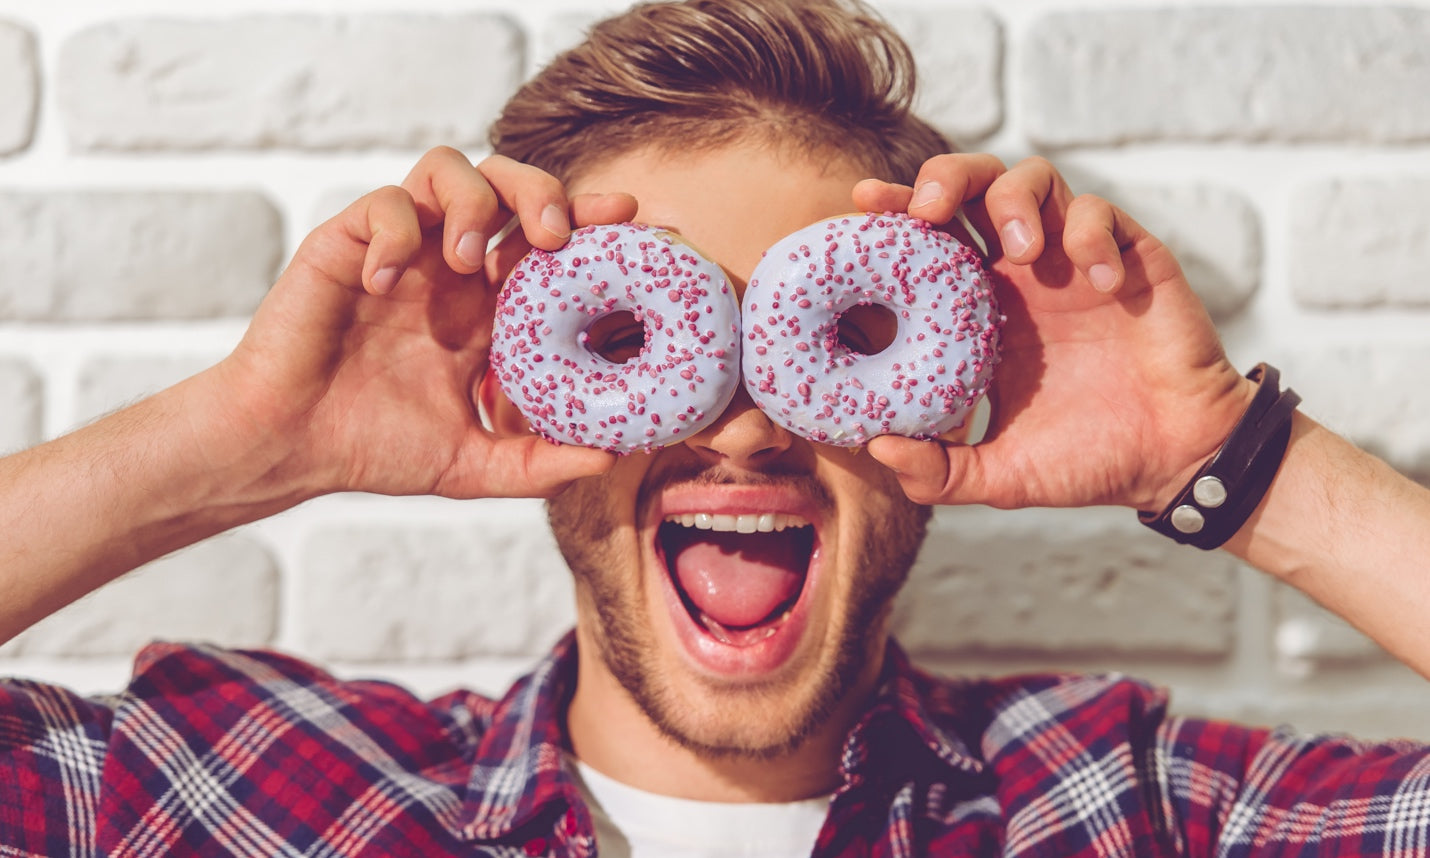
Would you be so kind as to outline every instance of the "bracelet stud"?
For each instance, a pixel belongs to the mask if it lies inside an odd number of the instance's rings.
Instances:
[[[1219,547],[1247,521],[1273,481],[1289,444],[1293,414],[1301,399],[1293,390],[1280,390],[1278,370],[1263,362],[1246,375],[1258,385],[1248,407],[1219,449],[1161,512],[1139,511],[1139,519],[1152,529],[1181,543],[1209,550]]]
[[[1170,515],[1170,520],[1173,527],[1183,534],[1192,534],[1200,532],[1205,524],[1205,519],[1201,512],[1191,505],[1184,504],[1175,508]]]
[[[1228,494],[1225,484],[1217,477],[1208,475],[1196,480],[1193,491],[1193,497],[1197,504],[1206,508],[1218,508],[1227,500]]]

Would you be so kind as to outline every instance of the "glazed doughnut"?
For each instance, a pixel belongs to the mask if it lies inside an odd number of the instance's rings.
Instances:
[[[499,295],[490,356],[500,387],[538,433],[552,441],[595,447],[623,453],[656,448],[689,436],[722,413],[738,386],[739,319],[737,302],[721,267],[701,256],[669,231],[637,224],[590,226],[577,231],[558,251],[532,250],[509,274]],[[593,324],[623,311],[644,326],[644,343],[633,358],[617,363],[601,355],[604,343],[590,341]]]
[[[987,276],[975,251],[920,219],[896,214],[858,214],[821,222],[789,235],[767,251],[753,273],[743,299],[744,336],[742,362],[744,382],[755,403],[772,419],[801,436],[828,444],[854,447],[885,433],[926,439],[961,426],[985,392],[998,358],[998,333],[1002,321]],[[890,346],[874,354],[860,354],[841,340],[839,329],[843,315],[860,304],[887,307],[898,326]]]

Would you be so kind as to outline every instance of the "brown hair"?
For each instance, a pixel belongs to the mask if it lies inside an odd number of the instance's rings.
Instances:
[[[760,142],[790,144],[807,153],[839,154],[878,177],[910,184],[924,160],[952,149],[945,137],[911,113],[916,67],[909,49],[896,33],[858,0],[690,0],[678,3],[646,3],[596,25],[582,44],[558,56],[513,96],[489,134],[493,151],[539,167],[565,181],[600,160],[652,145],[668,150],[719,146],[752,136]]]

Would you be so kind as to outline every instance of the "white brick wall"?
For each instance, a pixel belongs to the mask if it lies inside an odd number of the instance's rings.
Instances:
[[[399,180],[425,146],[448,142],[480,157],[484,125],[530,66],[572,40],[596,11],[620,5],[562,0],[416,0],[399,13],[387,0],[66,0],[0,0],[0,450],[54,435],[208,364],[229,349],[278,268],[310,227],[360,190]],[[1008,159],[1047,153],[1078,188],[1106,193],[1171,242],[1216,318],[1235,362],[1277,361],[1314,413],[1411,473],[1430,478],[1430,396],[1423,382],[1430,342],[1430,1],[1232,4],[1175,0],[1030,0],[993,3],[885,0],[875,3],[909,34],[922,63],[928,116],[968,148],[988,148]],[[395,677],[429,693],[461,683],[494,692],[571,621],[570,586],[544,530],[539,503],[328,497],[160,561],[0,648],[0,670],[104,691],[122,683],[133,648],[148,637],[207,638],[234,645],[275,645],[358,674]],[[1220,556],[1179,549],[1145,534],[1123,510],[1006,512],[944,510],[895,618],[905,642],[924,663],[951,670],[1121,669],[1173,686],[1180,711],[1430,739],[1422,716],[1430,688],[1317,606]]]
[[[126,191],[100,190],[0,191],[0,317],[17,321],[54,322],[217,318],[250,314],[257,307],[279,269],[282,237],[277,210],[261,194],[239,191],[172,191],[151,189]]]
[[[29,144],[35,117],[35,110],[38,98],[38,66],[36,60],[33,32],[18,23],[0,20],[0,155],[13,153]]]
[[[458,146],[480,145],[507,92],[519,82],[523,69],[523,40],[512,22],[494,15],[425,15],[299,16],[269,15],[220,20],[121,18],[85,29],[62,43],[59,67],[58,99],[70,140],[77,150],[294,149],[402,148],[427,147],[442,142]]]

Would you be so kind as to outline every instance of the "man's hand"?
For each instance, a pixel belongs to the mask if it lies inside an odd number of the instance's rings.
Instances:
[[[637,207],[628,194],[568,198],[559,181],[541,171],[495,156],[474,167],[456,150],[438,148],[423,158],[402,185],[370,193],[309,235],[262,304],[239,347],[217,366],[61,438],[0,460],[0,517],[8,526],[0,547],[0,641],[140,564],[224,530],[277,513],[318,494],[348,490],[401,494],[434,493],[453,497],[550,495],[572,479],[603,472],[614,456],[597,450],[557,446],[522,432],[492,433],[483,429],[475,404],[485,368],[497,285],[531,246],[554,250],[565,242],[572,225],[629,220]],[[488,241],[515,218],[520,225],[488,253]]]
[[[884,436],[869,443],[870,454],[896,472],[909,498],[923,503],[981,503],[1003,508],[1116,504],[1147,510],[1160,510],[1222,442],[1246,406],[1253,388],[1226,360],[1214,328],[1168,249],[1127,215],[1101,198],[1074,197],[1063,179],[1047,161],[1033,158],[1008,169],[989,155],[947,155],[926,162],[914,188],[869,180],[856,187],[854,203],[867,210],[904,210],[937,224],[950,224],[960,206],[988,245],[987,259],[1007,321],[1002,334],[1003,359],[992,382],[993,420],[986,441],[973,447]]]
[[[392,494],[428,493],[453,497],[550,495],[570,480],[604,471],[613,457],[600,451],[549,444],[536,436],[500,439],[483,429],[474,402],[485,369],[497,289],[514,262],[533,246],[551,250],[564,244],[573,223],[614,222],[634,217],[635,201],[624,195],[584,196],[568,201],[559,182],[544,172],[497,156],[474,167],[455,149],[429,151],[401,185],[371,192],[309,235],[258,311],[242,343],[215,371],[215,388],[227,401],[231,443],[240,449],[259,436],[273,440],[262,452],[272,480],[302,496],[349,489]],[[521,226],[489,254],[487,244],[515,216]]]

